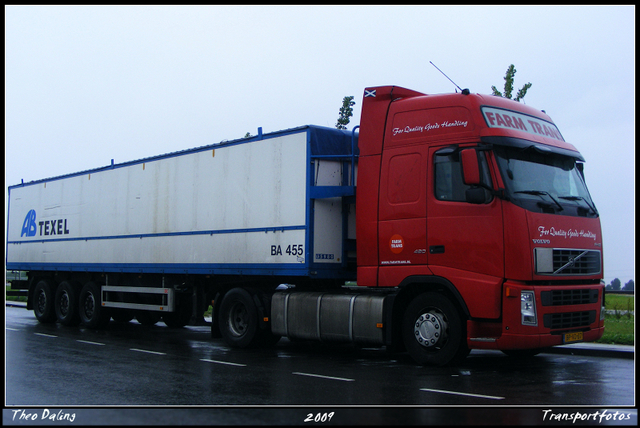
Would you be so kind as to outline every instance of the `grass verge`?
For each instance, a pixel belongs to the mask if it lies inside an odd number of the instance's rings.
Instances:
[[[635,323],[635,300],[633,295],[622,295],[606,294],[605,307],[607,311],[605,315],[605,330],[602,338],[598,340],[598,343],[629,345],[634,345]]]

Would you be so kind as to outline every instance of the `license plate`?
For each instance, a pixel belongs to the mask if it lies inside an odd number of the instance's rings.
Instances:
[[[574,332],[570,333],[567,333],[563,334],[563,343],[567,343],[578,342],[583,340],[583,332]]]

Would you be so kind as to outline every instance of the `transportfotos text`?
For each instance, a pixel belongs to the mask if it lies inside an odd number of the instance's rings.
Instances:
[[[551,409],[543,409],[543,422],[570,421],[573,423],[585,421],[590,421],[600,423],[608,421],[627,421],[631,419],[631,414],[629,413],[617,411],[613,412],[606,410],[587,413],[578,412],[568,413],[560,412],[556,413]]]

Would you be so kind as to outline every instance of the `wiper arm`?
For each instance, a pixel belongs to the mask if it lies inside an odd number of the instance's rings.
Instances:
[[[560,212],[564,209],[560,203],[548,192],[547,191],[535,190],[527,190],[523,191],[517,191],[513,193],[521,193],[534,195],[543,196],[541,195],[546,195],[556,204],[559,209]]]
[[[575,196],[569,195],[571,196],[560,196],[558,197],[562,199],[575,201],[578,200],[583,200],[586,204],[593,212],[594,214],[599,215],[599,214],[596,208],[585,198],[581,196]]]

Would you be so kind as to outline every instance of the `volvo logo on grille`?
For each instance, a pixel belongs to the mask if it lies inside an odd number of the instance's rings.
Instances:
[[[570,267],[574,267],[575,265],[576,260],[577,260],[584,256],[589,252],[587,251],[583,251],[582,253],[574,257],[572,256],[569,257],[568,260],[564,265],[554,272],[554,274],[557,274],[565,269]]]

